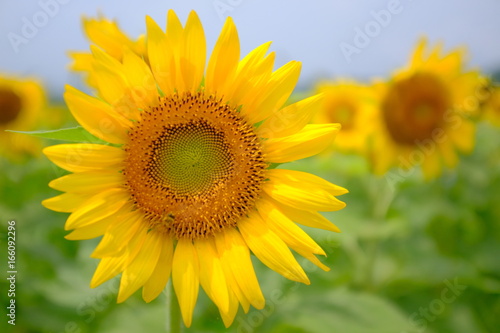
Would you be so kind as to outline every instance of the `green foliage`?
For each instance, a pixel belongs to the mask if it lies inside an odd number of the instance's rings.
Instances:
[[[361,157],[335,154],[278,166],[312,172],[349,189],[350,193],[340,198],[348,203],[344,210],[325,214],[343,231],[339,234],[304,228],[327,252],[327,258],[319,258],[332,269],[326,272],[299,258],[311,281],[311,285],[306,286],[285,279],[256,260],[254,264],[267,302],[264,310],[251,309],[247,315],[240,309],[232,327],[225,329],[217,309],[201,290],[195,311],[193,325],[187,332],[274,332],[283,333],[378,332],[382,333],[425,332],[484,333],[497,331],[500,326],[500,267],[498,258],[500,243],[500,130],[485,124],[479,124],[476,147],[472,155],[462,156],[458,168],[448,171],[438,179],[425,183],[417,171],[402,181],[392,191],[384,177],[377,178],[369,174],[368,167]],[[0,174],[1,249],[6,253],[6,220],[15,219],[17,224],[18,274],[16,299],[18,306],[16,326],[7,325],[4,311],[0,325],[0,332],[163,332],[165,325],[165,294],[149,304],[143,303],[139,291],[123,304],[115,304],[119,280],[115,278],[92,290],[88,285],[98,261],[89,257],[98,240],[76,242],[65,240],[64,224],[68,214],[51,212],[40,205],[41,200],[58,194],[46,184],[63,173],[45,159],[37,159],[21,167],[10,165]],[[98,142],[78,127],[71,130],[37,133],[45,138],[75,141]],[[0,282],[2,312],[6,307],[7,281],[3,277]],[[1,259],[0,269],[6,273],[5,259]]]

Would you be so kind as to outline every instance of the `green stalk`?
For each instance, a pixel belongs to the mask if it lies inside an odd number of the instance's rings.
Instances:
[[[168,284],[166,289],[167,299],[167,320],[166,327],[168,333],[180,333],[183,331],[182,327],[180,310],[178,302],[173,285],[171,278]]]
[[[396,195],[396,188],[390,188],[383,177],[379,179],[372,176],[369,190],[372,201],[374,203],[371,222],[374,228],[375,229],[385,223],[385,220],[389,209]],[[368,241],[367,248],[367,256],[365,264],[365,271],[364,285],[367,290],[374,290],[374,285],[373,276],[379,248],[380,239],[378,237]]]

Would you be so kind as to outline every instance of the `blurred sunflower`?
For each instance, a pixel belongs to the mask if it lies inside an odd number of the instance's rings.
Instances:
[[[145,37],[141,36],[134,40],[121,31],[117,23],[103,17],[93,18],[84,17],[82,20],[83,24],[83,29],[90,42],[98,46],[108,54],[115,59],[122,61],[125,50],[129,50],[142,57],[147,57]],[[93,56],[87,52],[70,52],[70,57],[74,60],[70,68],[76,71],[80,71],[85,75],[87,84],[94,88],[97,88],[97,79],[94,77],[95,73],[93,70]]]
[[[28,156],[35,156],[40,154],[41,147],[40,140],[34,137],[16,133],[6,132],[6,130],[25,131],[34,130],[37,126],[42,117],[41,113],[46,106],[46,100],[45,93],[40,83],[33,79],[24,79],[4,76],[0,74],[0,156],[6,156],[9,160],[18,162],[23,160]]]
[[[362,154],[366,152],[368,145],[367,141],[373,129],[373,123],[378,103],[378,99],[373,89],[355,82],[344,81],[346,82],[322,82],[317,85],[316,92],[324,94],[324,100],[321,111],[317,113],[312,122],[323,124],[330,123],[340,123],[342,127],[335,140],[335,147],[344,152],[357,152]]]
[[[237,31],[232,20],[228,17],[205,70],[206,46],[203,28],[195,11],[191,12],[184,28],[174,12],[169,10],[166,33],[147,16],[147,62],[131,50],[124,49],[121,61],[96,47],[92,48],[93,72],[101,99],[92,97],[68,86],[65,95],[67,105],[79,123],[90,132],[111,145],[87,144],[64,144],[46,148],[44,152],[53,163],[73,173],[51,181],[50,186],[65,193],[42,202],[48,209],[71,213],[64,228],[72,231],[66,238],[73,240],[88,239],[104,235],[91,257],[101,259],[91,282],[93,288],[122,272],[117,302],[122,302],[141,287],[144,300],[148,302],[160,295],[171,275],[185,325],[190,326],[200,284],[219,310],[226,327],[232,324],[240,303],[246,313],[251,305],[258,309],[264,308],[264,299],[252,265],[250,250],[267,266],[291,280],[309,284],[308,278],[290,250],[295,251],[323,269],[329,270],[315,257],[326,253],[294,222],[333,231],[339,230],[317,211],[337,211],[346,205],[335,197],[348,191],[309,173],[272,168],[277,164],[307,157],[318,153],[330,145],[340,127],[336,124],[314,125],[307,123],[321,103],[321,96],[314,96],[282,108],[294,88],[299,76],[300,63],[293,61],[273,72],[274,52],[266,55],[270,42],[258,47],[240,61],[240,49]],[[131,101],[125,108],[123,100]]]
[[[488,88],[489,96],[483,105],[482,110],[481,119],[488,121],[496,126],[500,126],[500,86],[494,85]]]
[[[441,57],[441,44],[434,48],[429,55],[425,54],[426,40],[420,40],[409,66],[395,74],[388,83],[375,85],[380,89],[382,98],[377,129],[374,139],[374,150],[372,155],[375,174],[382,174],[394,165],[406,170],[420,164],[426,179],[430,179],[441,174],[442,166],[453,167],[458,163],[457,151],[469,152],[473,149],[475,129],[474,123],[467,117],[477,112],[478,103],[471,103],[482,81],[478,71],[463,71],[463,50],[457,50]]]

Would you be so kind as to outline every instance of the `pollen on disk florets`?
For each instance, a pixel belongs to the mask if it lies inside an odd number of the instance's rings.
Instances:
[[[142,111],[142,117],[129,131],[129,141],[125,146],[126,156],[124,172],[127,186],[137,209],[142,210],[149,221],[151,227],[172,234],[177,238],[200,238],[208,236],[229,226],[235,226],[238,220],[252,208],[260,193],[266,167],[259,140],[250,124],[233,108],[212,96],[206,96],[201,92],[195,94],[187,93],[180,95],[176,94],[160,98],[158,105]]]

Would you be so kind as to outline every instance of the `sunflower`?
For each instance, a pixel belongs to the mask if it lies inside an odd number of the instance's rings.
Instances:
[[[489,97],[485,101],[482,107],[481,119],[485,120],[496,126],[500,126],[500,86],[493,84],[487,88]]]
[[[13,161],[21,161],[27,156],[34,156],[38,155],[41,148],[40,141],[33,137],[16,133],[7,132],[6,130],[25,131],[34,130],[41,119],[41,115],[46,103],[45,93],[40,83],[33,79],[24,79],[0,75],[0,156],[4,156]]]
[[[300,63],[293,61],[273,72],[274,52],[266,55],[270,42],[258,47],[241,60],[238,35],[232,19],[227,19],[205,69],[206,46],[203,28],[196,13],[192,10],[184,27],[174,12],[168,11],[166,34],[151,18],[146,17],[148,62],[126,47],[121,61],[97,47],[92,48],[93,73],[97,83],[99,98],[89,96],[68,85],[64,96],[67,105],[78,122],[88,131],[109,144],[61,144],[43,149],[46,156],[56,164],[72,173],[52,181],[49,186],[64,193],[43,202],[48,209],[70,213],[64,228],[74,230],[65,237],[71,240],[80,240],[103,236],[91,257],[101,259],[90,284],[93,288],[121,273],[118,302],[123,302],[142,286],[142,298],[148,303],[160,294],[171,276],[185,325],[190,327],[200,285],[218,308],[225,325],[231,325],[240,304],[246,313],[251,305],[258,309],[264,308],[264,299],[250,257],[251,252],[267,266],[291,280],[309,284],[309,280],[290,248],[323,269],[329,269],[314,256],[326,254],[297,224],[334,231],[339,230],[317,211],[337,211],[346,205],[335,197],[348,191],[311,174],[277,168],[278,164],[314,155],[330,145],[340,127],[336,124],[307,124],[321,103],[321,96],[313,96],[282,108],[298,80]]]
[[[375,173],[382,174],[393,166],[397,166],[402,170],[407,170],[417,165],[421,165],[424,176],[428,179],[438,176],[441,172],[443,164],[448,167],[454,167],[458,162],[457,151],[466,153],[473,149],[475,132],[475,126],[469,117],[477,112],[478,103],[474,99],[482,81],[478,71],[463,71],[463,50],[456,50],[441,57],[441,44],[434,48],[428,55],[424,53],[426,46],[426,40],[420,40],[409,66],[395,74],[389,82],[375,84],[382,97],[380,104],[377,129],[374,139],[374,150],[372,155]]]
[[[337,82],[320,82],[316,88],[316,92],[324,94],[324,100],[321,111],[317,113],[313,122],[322,124],[329,123],[340,123],[342,127],[335,140],[335,146],[339,151],[365,153],[368,146],[367,142],[370,135],[373,130],[373,121],[376,114],[376,110],[378,99],[372,88],[352,81],[339,81]]]

